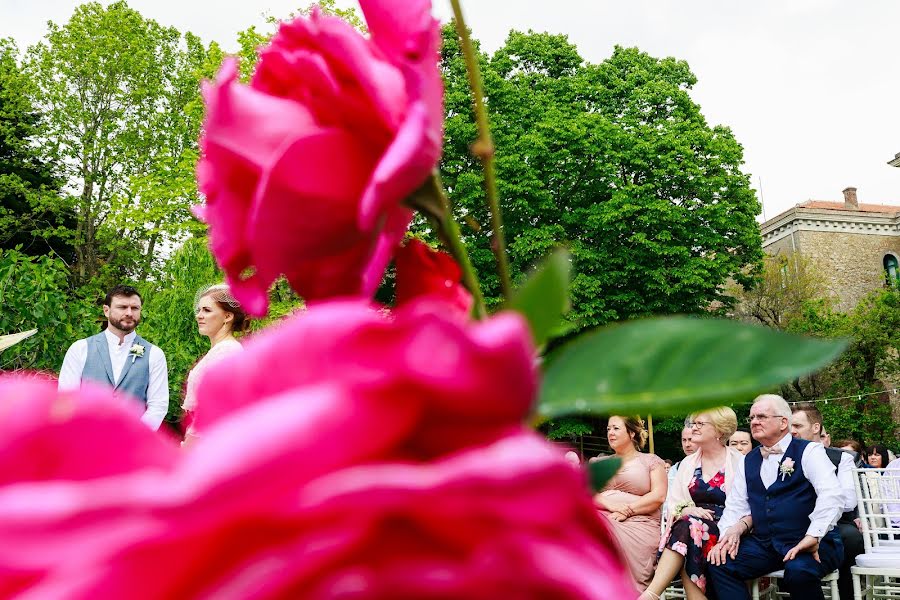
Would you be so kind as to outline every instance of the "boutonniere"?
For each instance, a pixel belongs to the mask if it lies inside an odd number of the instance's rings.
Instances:
[[[790,476],[794,471],[794,460],[790,458],[785,458],[782,462],[780,466],[781,479],[784,481],[785,477]]]
[[[136,343],[130,348],[129,353],[132,358],[132,364],[136,359],[137,357],[141,357],[144,355],[145,349],[142,345]]]

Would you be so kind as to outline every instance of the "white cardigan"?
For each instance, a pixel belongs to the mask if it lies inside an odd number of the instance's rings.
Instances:
[[[680,463],[675,477],[669,489],[667,497],[667,520],[665,532],[661,539],[661,548],[666,543],[674,517],[675,507],[680,503],[693,502],[688,488],[694,473],[702,458],[700,449],[694,453],[685,457]],[[744,460],[744,455],[730,447],[726,447],[726,453],[723,491],[727,494],[732,482],[739,463]]]

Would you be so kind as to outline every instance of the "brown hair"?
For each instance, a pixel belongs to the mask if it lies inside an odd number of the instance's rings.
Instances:
[[[793,411],[793,413],[802,412],[806,415],[811,425],[818,423],[820,425],[820,429],[824,434],[824,426],[822,413],[813,403],[805,403],[796,406]]]
[[[218,284],[209,286],[198,292],[195,302],[195,311],[200,299],[208,296],[212,298],[221,309],[233,315],[232,328],[232,332],[238,332],[242,333],[249,330],[250,320],[246,313],[240,304],[231,293],[230,288],[225,284]]]
[[[638,416],[633,416],[613,415],[609,418],[618,417],[622,420],[626,429],[630,434],[634,434],[632,442],[636,450],[640,451],[645,446],[649,436],[645,429],[643,420]]]
[[[863,447],[861,443],[851,439],[847,439],[843,440],[840,440],[833,444],[833,447],[842,448],[847,446],[851,447],[862,459],[863,451]]]

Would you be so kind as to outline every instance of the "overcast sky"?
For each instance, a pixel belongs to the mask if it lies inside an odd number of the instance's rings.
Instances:
[[[729,125],[745,149],[746,169],[758,189],[760,178],[767,217],[808,199],[842,200],[841,189],[855,185],[861,202],[900,204],[900,170],[885,163],[900,151],[900,55],[897,28],[900,23],[900,2],[889,0],[849,2],[842,0],[755,0],[751,2],[712,0],[543,0],[463,0],[470,26],[489,52],[501,45],[510,29],[566,33],[586,60],[598,63],[610,55],[615,44],[637,47],[655,56],[671,56],[688,61],[699,81],[692,93],[710,123]],[[236,32],[252,24],[263,24],[262,13],[283,16],[307,3],[303,0],[130,0],[129,5],[161,23],[196,33],[207,40],[217,39],[227,50],[235,47]],[[48,20],[66,22],[78,0],[0,0],[0,37],[13,37],[22,49],[41,38]],[[435,0],[435,13],[444,20],[449,14],[449,1]],[[346,7],[353,0],[338,1]]]

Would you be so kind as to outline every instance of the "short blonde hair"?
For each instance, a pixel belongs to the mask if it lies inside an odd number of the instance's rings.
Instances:
[[[699,414],[704,414],[709,415],[710,421],[718,434],[719,434],[723,444],[726,444],[728,439],[734,434],[737,429],[737,417],[734,411],[729,407],[718,407],[694,413],[689,417],[693,421]]]

